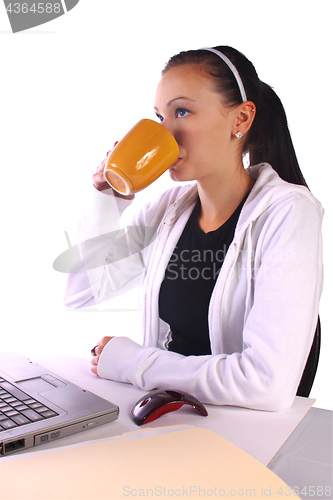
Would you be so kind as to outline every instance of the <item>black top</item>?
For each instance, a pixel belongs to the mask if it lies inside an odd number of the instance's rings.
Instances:
[[[221,226],[217,230],[205,233],[201,229],[198,223],[201,205],[199,198],[169,261],[161,287],[159,297],[159,312],[160,318],[169,324],[172,332],[172,340],[169,345],[168,350],[185,355],[202,355],[211,354],[211,350],[208,329],[208,308],[212,292],[227,251],[233,239],[240,212],[247,196],[246,196],[230,218]]]

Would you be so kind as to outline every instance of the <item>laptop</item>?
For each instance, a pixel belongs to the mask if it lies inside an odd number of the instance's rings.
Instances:
[[[83,389],[33,363],[27,358],[15,353],[0,354],[0,457],[6,456],[18,451],[54,441],[61,438],[111,422],[117,419],[119,414],[119,407],[90,392]]]

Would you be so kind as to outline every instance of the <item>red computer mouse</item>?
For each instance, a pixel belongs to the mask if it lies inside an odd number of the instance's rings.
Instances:
[[[131,413],[132,418],[137,425],[141,425],[152,421],[169,412],[175,411],[182,407],[184,404],[192,406],[197,412],[203,416],[207,416],[208,414],[207,410],[201,402],[193,396],[185,392],[176,390],[155,390],[148,393],[139,400],[134,406]]]

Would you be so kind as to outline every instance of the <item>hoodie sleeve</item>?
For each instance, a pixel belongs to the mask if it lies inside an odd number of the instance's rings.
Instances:
[[[68,276],[64,299],[64,303],[67,307],[76,308],[88,307],[108,300],[126,291],[136,284],[137,279],[142,271],[142,264],[139,256],[131,253],[124,231],[121,227],[120,222],[121,215],[131,203],[131,201],[114,196],[112,188],[100,192],[92,185],[91,190],[77,227],[73,240],[74,245],[69,250],[67,261],[63,265]]]
[[[292,404],[311,346],[316,324],[322,286],[321,214],[316,204],[305,197],[294,197],[275,210],[273,206],[265,212],[257,226],[258,234],[253,234],[252,248],[253,252],[242,264],[247,267],[247,299],[251,305],[243,320],[243,346],[238,352],[213,354],[208,356],[185,356],[152,346],[142,347],[126,337],[113,338],[102,351],[98,366],[98,374],[102,377],[135,385],[146,391],[156,388],[175,388],[189,392],[205,403],[239,406],[258,410],[279,411],[286,409]],[[232,329],[227,334],[232,335]]]

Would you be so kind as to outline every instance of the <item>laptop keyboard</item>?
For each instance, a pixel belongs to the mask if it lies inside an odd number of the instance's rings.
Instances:
[[[40,402],[33,398],[2,378],[0,376],[0,432],[31,423],[57,416],[58,414]]]

